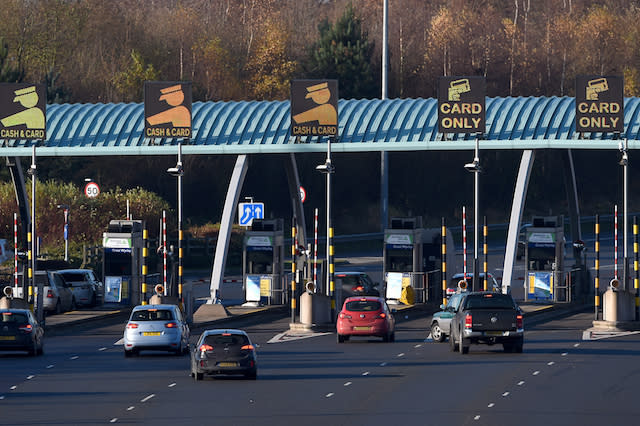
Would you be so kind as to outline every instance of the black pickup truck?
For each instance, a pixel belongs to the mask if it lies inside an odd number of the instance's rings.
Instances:
[[[452,351],[458,351],[463,354],[468,353],[470,344],[502,344],[505,352],[513,352],[522,353],[524,333],[523,318],[522,312],[510,295],[492,292],[470,292],[464,296],[455,315],[451,321],[450,330],[450,343]]]

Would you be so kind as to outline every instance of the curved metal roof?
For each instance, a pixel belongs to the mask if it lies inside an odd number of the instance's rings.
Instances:
[[[372,100],[339,100],[339,140],[331,145],[332,152],[439,150],[474,150],[475,136],[462,134],[446,135],[437,132],[437,99],[376,99]],[[183,154],[237,154],[311,152],[323,152],[327,150],[326,140],[313,137],[297,139],[289,135],[290,122],[289,101],[244,101],[240,102],[195,102],[192,106],[192,139],[183,145]],[[47,106],[47,140],[38,145],[38,156],[149,155],[175,154],[178,140],[170,138],[153,140],[143,136],[144,124],[144,104],[52,104]],[[575,99],[568,97],[508,97],[504,98],[487,98],[486,124],[487,132],[480,144],[482,149],[529,149],[548,148],[617,149],[618,145],[611,134],[594,133],[585,135],[586,139],[575,132]],[[629,139],[629,149],[640,148],[640,98],[626,98],[624,116],[625,133],[620,137]],[[30,156],[32,152],[32,141],[8,140],[0,148],[0,156]]]

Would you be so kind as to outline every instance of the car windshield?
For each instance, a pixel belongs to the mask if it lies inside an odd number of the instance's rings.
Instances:
[[[240,345],[244,346],[250,344],[247,336],[236,334],[215,334],[205,336],[203,343],[215,347],[215,346],[228,345],[235,346]]]
[[[497,308],[501,309],[506,308],[514,308],[514,303],[512,298],[508,295],[498,294],[493,293],[491,294],[474,295],[466,297],[465,305],[465,309],[492,309]]]
[[[351,311],[361,312],[372,311],[376,311],[381,309],[381,302],[374,300],[358,300],[356,301],[350,301],[346,303],[346,310]]]
[[[140,310],[133,312],[131,320],[134,321],[147,321],[166,320],[170,320],[174,319],[173,314],[171,310],[157,309],[151,309],[147,310]]]
[[[2,317],[2,323],[19,323],[23,324],[28,323],[28,319],[26,314],[21,313],[9,312],[3,312],[1,313]]]

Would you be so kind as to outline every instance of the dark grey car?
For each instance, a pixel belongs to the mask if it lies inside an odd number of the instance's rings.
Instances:
[[[243,375],[247,378],[256,380],[257,376],[257,358],[255,348],[245,331],[234,329],[215,329],[204,331],[191,352],[191,374],[197,381],[203,379],[204,375]]]
[[[0,309],[0,351],[25,351],[30,355],[41,355],[44,351],[44,331],[29,309]]]

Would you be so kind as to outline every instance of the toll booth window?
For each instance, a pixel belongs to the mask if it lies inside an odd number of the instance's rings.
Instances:
[[[272,250],[268,251],[247,251],[247,261],[248,273],[253,274],[269,274],[273,273],[272,271],[273,255],[273,251]]]
[[[132,257],[131,253],[109,252],[105,251],[104,256],[104,260],[105,276],[128,276],[132,274]]]
[[[528,254],[528,264],[529,270],[536,270],[541,271],[548,270],[552,270],[552,266],[555,261],[555,247],[529,247]]]
[[[387,271],[396,272],[413,272],[413,254],[412,250],[387,250],[387,262],[386,267]]]

